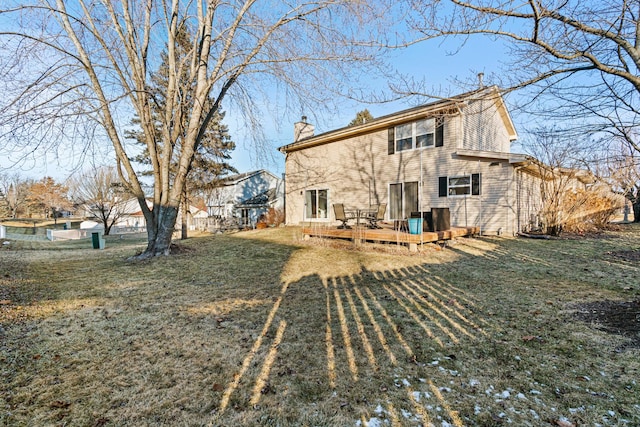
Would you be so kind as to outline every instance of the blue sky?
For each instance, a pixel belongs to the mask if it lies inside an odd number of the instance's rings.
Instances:
[[[478,37],[470,40],[458,51],[459,43],[451,40],[446,43],[435,41],[424,42],[395,53],[392,60],[399,72],[410,75],[419,80],[424,79],[428,88],[441,91],[449,95],[457,94],[468,90],[459,86],[455,80],[464,80],[475,83],[479,72],[485,73],[485,84],[492,84],[488,80],[490,73],[499,73],[501,62],[505,61],[506,50],[503,45],[485,38]],[[284,173],[284,157],[277,151],[277,147],[290,143],[293,139],[293,124],[300,119],[300,115],[292,115],[265,118],[265,132],[271,147],[272,161],[257,158],[250,138],[242,138],[242,124],[237,123],[228,112],[226,121],[237,144],[232,163],[240,172],[263,168],[278,174]],[[405,99],[382,104],[357,103],[353,101],[344,101],[339,113],[332,116],[322,116],[322,123],[314,123],[317,134],[346,126],[359,110],[368,109],[375,118],[421,103],[418,99]],[[387,82],[375,82],[378,87],[372,86],[373,91]],[[311,112],[304,112],[307,116],[311,117]]]
[[[460,93],[469,89],[456,85],[456,79],[476,82],[478,72],[484,72],[487,77],[493,72],[499,72],[500,62],[505,60],[505,50],[502,45],[487,38],[478,37],[470,40],[459,49],[459,43],[451,39],[445,43],[439,41],[424,42],[403,50],[394,52],[389,60],[401,73],[410,75],[417,80],[424,79],[428,88],[441,91],[449,95]],[[314,112],[302,112],[273,116],[266,113],[263,123],[267,145],[257,149],[252,137],[244,131],[242,117],[234,116],[232,109],[227,111],[225,121],[230,129],[231,135],[237,146],[236,150],[232,153],[232,164],[241,172],[257,169],[267,169],[277,174],[284,173],[284,157],[277,151],[277,147],[293,142],[293,123],[299,120],[302,114],[312,117]],[[358,111],[367,108],[375,118],[421,103],[419,99],[403,99],[398,101],[381,104],[358,103],[354,101],[344,101],[336,114],[321,116],[315,125],[317,134],[345,126]],[[71,154],[62,152],[57,157],[53,152],[35,161],[25,163],[23,167],[17,170],[22,176],[37,179],[46,176],[51,176],[62,182],[74,172],[66,159],[71,158]],[[91,168],[91,161],[96,165],[113,163],[112,157],[104,153],[96,153],[95,158],[86,162],[84,168]],[[386,89],[387,82],[373,79],[371,90]],[[11,172],[9,159],[0,159],[0,171]],[[485,84],[493,83],[485,79]]]

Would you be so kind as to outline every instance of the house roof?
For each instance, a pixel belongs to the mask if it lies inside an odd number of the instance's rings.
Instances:
[[[277,177],[272,173],[263,169],[253,171],[232,175],[225,177],[221,179],[221,186],[230,186],[235,185],[242,181],[263,173],[270,175],[277,180]]]
[[[510,164],[520,168],[531,174],[540,178],[547,179],[563,175],[573,177],[584,184],[591,184],[596,182],[596,178],[592,172],[588,170],[582,169],[562,167],[553,167],[544,163],[536,158],[532,156],[524,154],[512,154],[509,160]]]
[[[485,99],[494,100],[511,140],[517,139],[517,133],[503,99],[497,86],[492,86],[479,89],[448,98],[444,98],[428,104],[403,110],[398,112],[383,116],[360,125],[344,127],[317,135],[308,137],[280,147],[279,151],[285,153],[328,143],[369,133],[414,120],[440,114],[460,113],[469,101]]]
[[[242,201],[236,205],[236,207],[253,208],[267,206],[271,202],[275,201],[277,197],[277,193],[275,188],[270,188],[264,192]]]

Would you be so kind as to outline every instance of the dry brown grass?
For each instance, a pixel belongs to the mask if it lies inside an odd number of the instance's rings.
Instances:
[[[636,250],[640,244],[640,229],[630,226],[607,234],[605,238],[548,241],[495,238],[462,239],[443,251],[431,246],[413,256],[302,241],[297,228],[279,228],[188,239],[179,254],[142,263],[123,261],[142,247],[143,241],[108,238],[105,251],[92,250],[88,242],[16,242],[0,247],[0,425],[148,426],[165,425],[263,426],[434,425],[553,425],[562,419],[577,425],[640,425],[639,349],[625,346],[628,339],[575,319],[576,303],[639,299],[638,264],[611,254]]]

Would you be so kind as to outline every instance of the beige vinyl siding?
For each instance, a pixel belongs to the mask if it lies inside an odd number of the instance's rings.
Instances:
[[[517,188],[517,198],[515,203],[517,213],[515,226],[516,232],[526,232],[531,230],[539,220],[539,215],[542,208],[541,179],[525,171],[519,169],[515,171],[515,180]]]
[[[329,189],[329,206],[335,203],[343,203],[347,208],[366,207],[388,202],[389,185],[395,183],[420,181],[420,167],[422,164],[422,194],[420,198],[420,210],[426,211],[434,207],[450,207],[452,224],[462,226],[479,226],[490,232],[508,231],[509,203],[506,194],[511,181],[509,165],[501,164],[492,167],[488,161],[476,161],[455,157],[456,141],[460,139],[460,116],[451,116],[445,121],[444,146],[402,151],[388,156],[387,149],[388,136],[386,130],[289,153],[286,161],[287,191],[287,223],[294,224],[304,221],[304,190],[309,189]],[[480,172],[482,183],[482,194],[478,196],[452,197],[438,197],[438,177],[443,176],[469,175]],[[335,221],[334,212],[330,209],[329,221]]]
[[[337,224],[332,205],[340,202],[347,208],[362,208],[387,202],[386,220],[390,220],[389,197],[390,184],[421,181],[420,210],[426,211],[436,207],[450,208],[452,226],[479,226],[484,233],[515,234],[523,213],[518,206],[517,183],[513,168],[503,156],[510,151],[510,139],[515,134],[509,130],[494,100],[487,100],[483,102],[471,101],[462,108],[462,112],[445,116],[443,146],[408,150],[388,154],[389,129],[379,127],[369,132],[316,144],[308,143],[305,148],[289,150],[286,159],[286,211],[288,224],[298,224],[304,221],[304,192],[309,189],[328,189],[329,218],[310,220],[318,223]],[[481,195],[438,197],[439,178],[477,174],[481,175]],[[502,153],[498,161],[468,152],[462,157],[455,153],[461,149]],[[527,210],[536,210],[532,202],[527,202]],[[426,117],[420,114],[415,120]]]
[[[503,119],[496,105],[496,101],[489,99],[482,99],[480,100],[470,101],[464,109],[464,130],[460,148],[483,151],[504,152],[510,152],[510,145],[511,143],[507,129],[504,125]]]

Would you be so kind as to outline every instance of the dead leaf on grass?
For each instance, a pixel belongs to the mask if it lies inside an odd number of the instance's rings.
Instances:
[[[224,390],[224,386],[220,384],[216,383],[214,383],[213,388],[214,391],[219,392],[220,392]]]
[[[71,404],[70,402],[60,401],[62,400],[59,400],[52,402],[50,405],[51,408],[57,408],[61,409],[68,408]]]
[[[536,337],[531,335],[525,335],[527,336],[523,336],[522,339],[524,342],[528,342],[532,341],[536,339]]]
[[[12,301],[10,300],[0,300],[0,305],[8,305],[12,304]]]
[[[105,425],[109,422],[109,419],[105,418],[99,418],[94,422],[93,427],[101,427]]]

